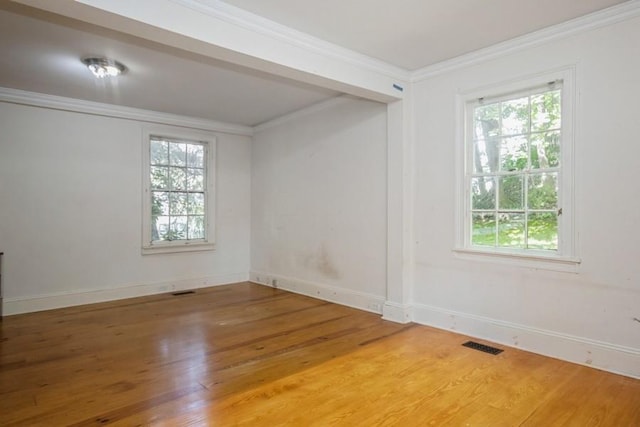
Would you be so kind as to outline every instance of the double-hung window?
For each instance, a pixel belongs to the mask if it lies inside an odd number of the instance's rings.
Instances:
[[[572,214],[571,197],[571,154],[570,118],[570,101],[562,78],[499,94],[465,98],[464,182],[462,238],[458,245],[461,249],[470,251],[573,262],[573,222],[567,213]]]
[[[144,190],[143,237],[143,253],[170,252],[213,249],[214,240],[213,225],[214,197],[214,166],[215,142],[212,137],[205,135],[195,135],[191,133],[159,132],[145,132],[145,140],[143,155],[145,164],[143,175]]]

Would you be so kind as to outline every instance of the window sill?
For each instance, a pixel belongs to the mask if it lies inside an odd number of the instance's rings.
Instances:
[[[148,246],[142,247],[142,255],[162,254],[171,253],[194,252],[207,251],[211,251],[215,249],[215,244],[211,243],[190,243],[184,244],[175,244],[174,245],[168,244],[162,245]]]
[[[454,248],[453,251],[457,258],[468,260],[481,261],[539,269],[555,271],[577,273],[578,267],[581,262],[580,258],[556,256],[537,253],[510,252],[488,249],[464,248]]]

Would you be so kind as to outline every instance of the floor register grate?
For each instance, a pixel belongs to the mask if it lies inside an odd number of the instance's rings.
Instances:
[[[472,341],[469,341],[461,345],[466,347],[487,353],[495,355],[499,354],[504,351],[504,350],[489,346]]]

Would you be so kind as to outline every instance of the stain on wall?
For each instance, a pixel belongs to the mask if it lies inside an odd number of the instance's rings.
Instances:
[[[326,243],[321,243],[316,250],[311,253],[307,253],[301,256],[300,257],[301,264],[307,269],[319,273],[324,277],[335,280],[339,279],[341,276],[337,267],[325,244]]]

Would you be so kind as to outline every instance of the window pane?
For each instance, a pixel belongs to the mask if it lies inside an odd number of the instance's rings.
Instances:
[[[170,167],[169,170],[169,182],[172,190],[187,190],[186,179],[186,172],[184,168]]]
[[[533,174],[529,176],[528,195],[528,207],[531,209],[553,209],[557,208],[558,200],[558,188],[557,173],[543,173],[541,174]]]
[[[561,107],[560,90],[556,90],[533,96],[532,95],[531,102],[532,132],[541,131],[546,131],[550,129],[559,129],[561,126]]]
[[[197,144],[187,144],[187,165],[191,167],[204,168],[204,146]]]
[[[190,193],[188,201],[188,214],[204,214],[205,210],[205,198],[203,193]]]
[[[168,165],[168,142],[162,140],[152,139],[150,142],[150,158],[151,164],[156,165]]]
[[[204,191],[204,169],[196,169],[188,168],[187,171],[187,189],[191,191]]]
[[[511,135],[529,133],[529,97],[524,97],[502,103],[502,135]]]
[[[181,143],[171,142],[169,145],[169,161],[170,165],[177,166],[186,166],[186,150],[187,144]]]
[[[518,137],[503,138],[500,150],[500,167],[502,171],[508,171],[523,170],[527,168],[528,164],[528,144],[526,136],[516,136]]]
[[[187,193],[170,193],[170,216],[179,215],[187,215]]]
[[[524,208],[523,175],[512,175],[510,176],[503,176],[499,177],[499,209],[518,210],[523,210]]]
[[[530,213],[528,220],[528,248],[534,249],[553,250],[558,250],[558,229],[557,214],[554,212],[545,212],[543,213]]]
[[[499,220],[498,237],[499,247],[509,247],[524,248],[525,244],[525,229],[524,214],[513,214],[501,213]]]
[[[169,223],[170,218],[167,216],[160,216],[154,217],[154,221],[152,224],[152,238],[154,241],[165,240],[168,232],[169,232]]]
[[[495,246],[496,242],[496,222],[494,214],[474,213],[472,217],[472,245]]]
[[[204,216],[201,215],[197,216],[190,216],[188,219],[188,239],[202,239],[205,237],[204,232]]]
[[[153,191],[152,194],[152,216],[169,215],[169,193]]]
[[[471,179],[472,201],[472,209],[495,209],[495,178],[491,177],[476,177]]]
[[[480,140],[474,141],[473,145],[474,153],[473,157],[474,165],[473,164],[474,173],[485,173],[498,171],[499,155],[499,146],[500,142],[499,138],[494,138],[487,140],[482,139]]]
[[[531,164],[532,168],[549,168],[558,167],[560,162],[560,131],[552,131],[531,135]]]
[[[492,137],[498,136],[500,131],[500,122],[499,115],[500,117],[499,103],[495,103],[493,104],[485,105],[474,108],[474,129],[475,139],[483,139],[488,140]]]
[[[166,236],[166,240],[182,240],[186,239],[187,231],[187,216],[182,216],[174,217],[172,216],[170,221],[169,230]]]
[[[168,168],[166,167],[153,166],[150,168],[151,180],[151,189],[168,189]]]

